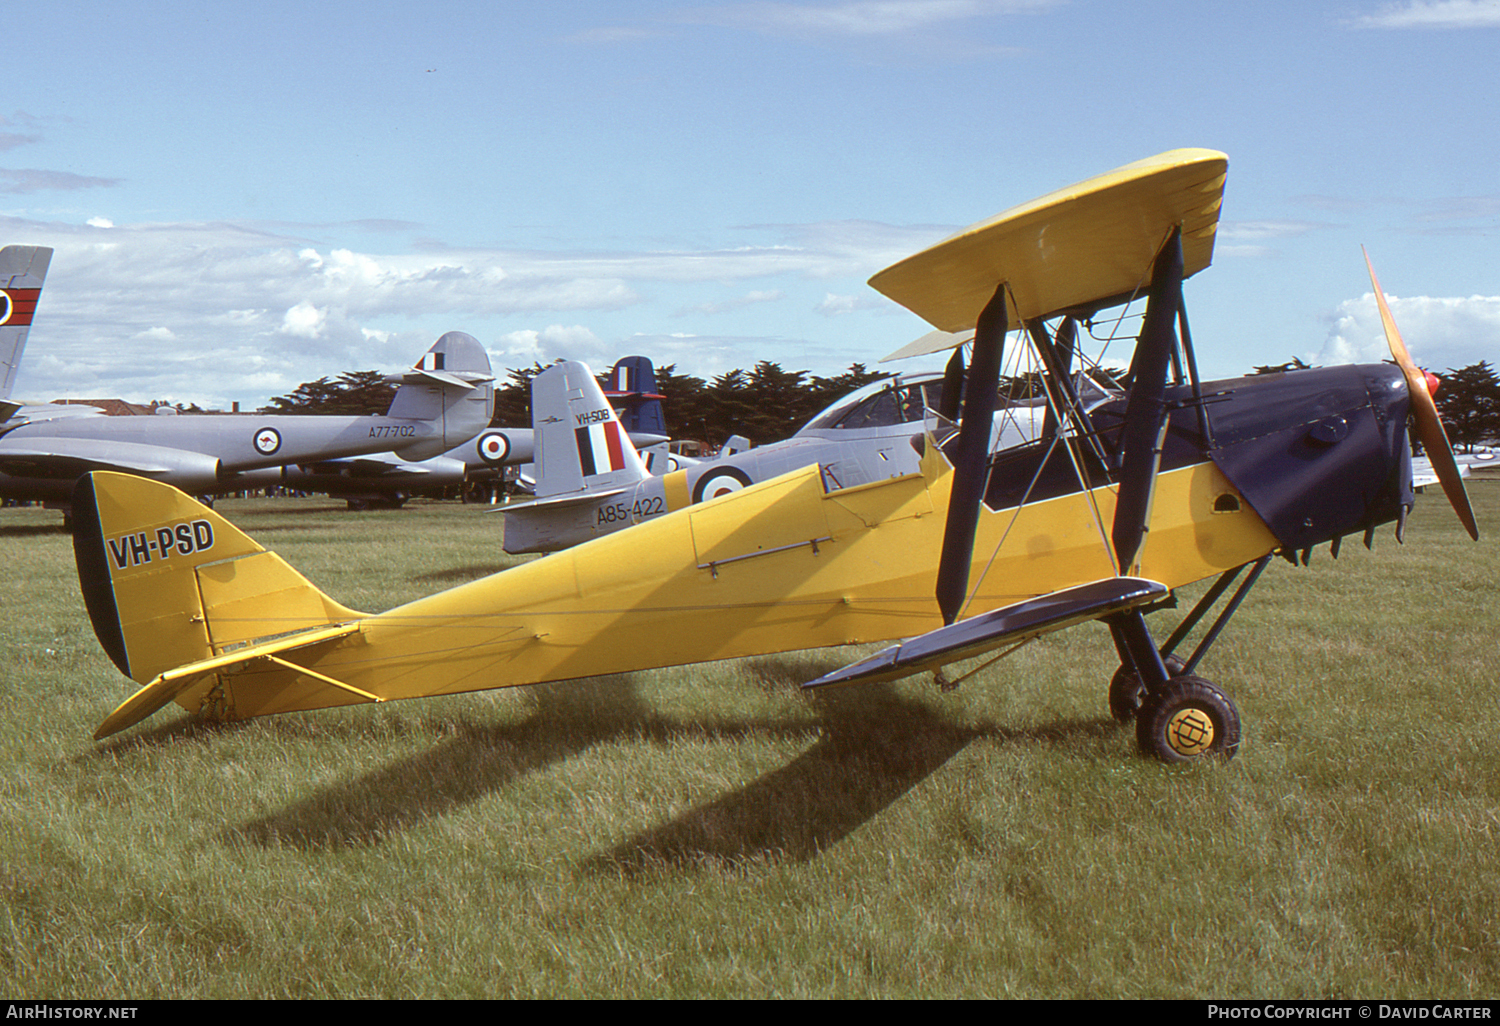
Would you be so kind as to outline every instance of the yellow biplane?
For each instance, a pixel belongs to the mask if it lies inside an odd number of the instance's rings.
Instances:
[[[1436,459],[1450,452],[1428,390],[1381,303],[1396,365],[1349,366],[1200,382],[1182,299],[1182,280],[1210,264],[1227,166],[1223,153],[1197,149],[1166,152],[1010,210],[875,275],[871,284],[947,333],[974,331],[972,362],[964,374],[961,428],[948,439],[924,434],[917,471],[848,489],[829,484],[814,465],[374,616],[344,608],[218,515],[174,489],[140,478],[99,472],[82,480],[73,499],[76,561],[94,631],[118,667],[142,686],[99,726],[100,738],[130,726],[172,701],[213,718],[235,720],[275,713],[557,681],[763,653],[884,641],[898,644],[807,685],[815,687],[894,679],[986,654],[1089,619],[1107,623],[1122,662],[1110,686],[1110,707],[1120,720],[1135,719],[1141,748],[1168,762],[1232,756],[1240,742],[1239,716],[1228,696],[1193,671],[1266,562],[1395,521],[1399,533],[1412,502],[1409,418]],[[1081,402],[1073,389],[1076,326],[1096,312],[1137,296],[1146,300],[1126,390],[1107,404]],[[1014,325],[1039,355],[1050,414],[1039,438],[993,453],[989,441],[1004,342]],[[1162,646],[1145,622],[1178,586],[1219,578]],[[1239,579],[1199,648],[1184,660],[1172,651]],[[1452,503],[1478,538],[1462,484],[1450,461],[1437,467]]]

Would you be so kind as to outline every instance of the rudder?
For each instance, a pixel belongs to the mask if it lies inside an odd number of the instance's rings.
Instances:
[[[72,498],[75,560],[84,601],[98,640],[119,670],[142,684],[171,669],[220,655],[251,643],[362,616],[329,598],[278,557],[221,517],[174,487],[132,475],[98,472],[80,478]]]
[[[632,485],[651,477],[588,366],[577,361],[561,361],[532,378],[533,424],[537,450],[535,495],[540,499],[563,495],[600,492]]]
[[[49,247],[27,246],[7,246],[0,250],[0,400],[8,399],[13,386],[53,251]]]
[[[441,426],[441,432],[424,441],[397,449],[403,459],[418,461],[440,455],[478,435],[490,422],[493,412],[493,374],[487,352],[478,340],[463,332],[453,331],[443,334],[411,370],[392,378],[401,384],[387,412],[387,417],[437,421]]]

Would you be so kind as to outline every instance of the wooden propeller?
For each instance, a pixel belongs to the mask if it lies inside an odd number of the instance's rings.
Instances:
[[[1426,376],[1413,360],[1399,332],[1367,252],[1363,251],[1390,352],[1405,376],[1418,436],[1450,503],[1472,538],[1477,541],[1479,537],[1477,524],[1440,415],[1427,385]]]

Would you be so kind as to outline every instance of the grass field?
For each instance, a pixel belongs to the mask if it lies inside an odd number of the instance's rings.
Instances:
[[[58,515],[38,509],[0,510],[0,639],[0,995],[13,998],[462,997],[1491,997],[1500,991],[1500,690],[1496,684],[1499,483],[1470,485],[1486,540],[1470,543],[1438,495],[1422,497],[1402,548],[1384,528],[1372,554],[1351,538],[1336,562],[1322,549],[1305,570],[1278,561],[1200,671],[1235,697],[1246,723],[1243,750],[1229,765],[1172,769],[1143,758],[1107,714],[1104,689],[1116,663],[1106,630],[1090,624],[1036,643],[945,696],[924,681],[806,698],[796,685],[847,660],[843,651],[804,653],[449,698],[276,717],[225,727],[198,726],[174,706],[104,744],[90,734],[131,688],[100,651],[86,619]],[[457,504],[417,503],[402,512],[349,514],[328,500],[223,501],[218,508],[346,604],[374,611],[504,567],[499,518]]]

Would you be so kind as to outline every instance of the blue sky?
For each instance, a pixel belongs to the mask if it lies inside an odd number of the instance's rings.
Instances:
[[[1215,265],[1187,285],[1194,335],[1205,375],[1226,376],[1297,357],[1323,363],[1382,358],[1384,349],[1359,246],[1368,246],[1413,354],[1436,370],[1500,358],[1499,0],[1254,0],[940,0],[444,2],[52,3],[29,6],[8,32],[5,87],[0,93],[0,242],[54,245],[57,251],[17,385],[17,399],[105,396],[253,407],[323,374],[407,366],[445,329],[468,330],[487,345],[498,369],[570,356],[602,367],[630,352],[706,377],[765,359],[821,374],[876,360],[929,329],[864,284],[873,272],[961,228],[1050,190],[1175,146],[1207,146],[1229,154],[1230,175]]]

